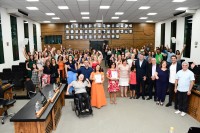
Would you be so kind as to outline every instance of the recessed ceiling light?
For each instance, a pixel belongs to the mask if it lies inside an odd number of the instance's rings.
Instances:
[[[138,9],[144,9],[142,10],[148,9],[151,7],[149,6],[142,6]]]
[[[61,19],[58,17],[52,17],[52,19]]]
[[[87,0],[76,0],[79,1],[89,1]]]
[[[111,17],[111,19],[119,19],[119,17]]]
[[[148,20],[145,22],[151,23],[154,21],[152,20]]]
[[[96,20],[96,22],[104,22],[101,20]]]
[[[111,7],[109,6],[100,6],[100,9],[109,9]]]
[[[46,13],[46,15],[50,16],[55,15],[55,13]]]
[[[115,15],[123,15],[125,13],[123,12],[115,12]]]
[[[128,20],[123,20],[120,22],[128,22]]]
[[[28,2],[36,2],[40,0],[38,0],[25,0]]]
[[[136,0],[125,0],[128,1],[138,1]]]
[[[156,15],[158,13],[149,13],[146,15]]]
[[[82,19],[90,19],[90,17],[82,17]]]
[[[75,20],[71,20],[69,21],[73,23],[74,22],[78,22]]]
[[[174,0],[171,2],[185,2],[187,0]]]
[[[40,10],[36,7],[25,7],[29,10]]]
[[[50,23],[52,21],[43,21],[43,23]]]
[[[89,15],[91,13],[87,12],[81,12],[81,15]]]
[[[147,19],[149,17],[140,17],[140,19]]]
[[[189,8],[187,7],[180,7],[175,10],[187,10]]]
[[[69,9],[69,7],[67,6],[58,6],[59,9]]]

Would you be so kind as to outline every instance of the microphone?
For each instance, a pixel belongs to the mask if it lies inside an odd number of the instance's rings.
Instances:
[[[42,106],[43,108],[47,102],[47,98],[46,97],[42,92],[41,89],[39,92],[41,95],[43,97],[41,102]]]

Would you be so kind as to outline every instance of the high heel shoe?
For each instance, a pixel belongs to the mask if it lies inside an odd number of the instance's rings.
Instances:
[[[160,105],[163,106],[163,102],[161,102]]]
[[[158,105],[161,103],[158,101],[155,103]]]

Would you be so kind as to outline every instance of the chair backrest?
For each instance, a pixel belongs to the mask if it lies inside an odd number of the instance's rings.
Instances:
[[[0,98],[4,98],[4,92],[1,85],[0,86]]]

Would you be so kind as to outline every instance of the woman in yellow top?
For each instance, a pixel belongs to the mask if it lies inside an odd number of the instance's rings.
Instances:
[[[99,108],[101,108],[101,107],[106,105],[106,99],[103,85],[104,79],[104,75],[103,71],[100,66],[101,65],[97,65],[95,69],[94,68],[94,72],[92,72],[90,76],[90,80],[92,80],[91,95],[91,106]]]

